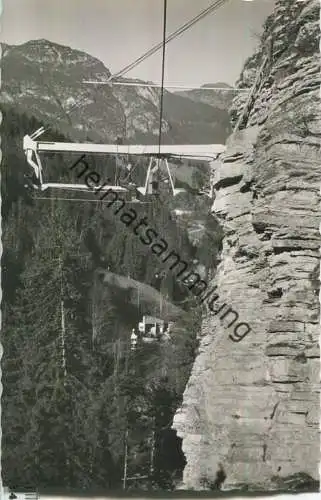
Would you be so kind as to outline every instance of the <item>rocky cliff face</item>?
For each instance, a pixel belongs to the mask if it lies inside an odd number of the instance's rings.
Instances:
[[[199,350],[185,394],[182,406],[176,414],[173,425],[182,439],[187,463],[184,473],[184,487],[197,489],[214,488],[220,463],[226,476],[222,489],[243,487],[268,489],[289,488],[289,478],[298,483],[319,478],[319,382],[320,364],[319,357],[320,311],[319,307],[320,189],[321,178],[320,157],[320,120],[319,1],[311,0],[302,3],[289,0],[278,0],[273,15],[267,20],[260,50],[246,64],[239,83],[242,88],[250,87],[255,78],[255,72],[265,54],[270,59],[259,94],[254,95],[254,102],[240,130],[229,138],[223,163],[215,175],[216,196],[212,215],[218,218],[224,231],[223,247],[220,264],[214,281],[222,303],[229,304],[252,329],[238,344],[230,339],[232,315],[220,321],[214,312],[204,317]],[[245,97],[241,94],[232,105],[232,117],[235,123],[243,108]]]

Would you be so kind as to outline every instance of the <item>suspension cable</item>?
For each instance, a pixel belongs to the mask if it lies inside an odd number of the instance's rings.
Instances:
[[[245,89],[241,89],[237,87],[228,86],[226,87],[220,87],[202,86],[201,84],[197,85],[178,85],[166,84],[163,89],[191,90],[197,90],[206,91],[211,90],[231,92],[238,91],[248,92],[248,88]],[[156,83],[135,82],[117,81],[113,81],[112,83],[108,81],[102,81],[100,82],[92,80],[85,80],[81,83],[91,84],[108,85],[112,84],[114,86],[130,86],[137,87],[160,88],[162,84]]]
[[[216,0],[205,9],[203,10],[196,16],[177,29],[169,35],[166,39],[165,43],[168,43],[182,34],[203,18],[210,14],[229,0]],[[110,76],[108,80],[113,80],[124,75],[133,69],[139,64],[162,48],[164,42],[162,41],[157,44],[147,51],[141,56],[118,72]]]
[[[217,0],[208,7],[202,11],[196,16],[169,35],[164,42],[164,40],[153,47],[137,59],[132,63],[128,65],[121,70],[115,74],[111,75],[107,81],[111,81],[127,73],[133,69],[146,59],[155,53],[166,44],[181,35],[199,21],[220,7],[229,0]],[[73,105],[69,110],[59,114],[54,121],[54,123],[60,120],[63,115],[70,115],[75,109],[79,107],[87,100],[87,96],[83,96],[80,100]],[[50,129],[52,125],[41,128],[41,134]],[[105,82],[101,82],[101,83],[107,83]]]
[[[167,0],[164,0],[163,23],[163,39],[162,62],[161,82],[160,97],[160,111],[159,134],[159,152],[160,154],[161,147],[162,129],[163,111],[164,89],[165,66],[166,44],[166,36],[167,14]]]

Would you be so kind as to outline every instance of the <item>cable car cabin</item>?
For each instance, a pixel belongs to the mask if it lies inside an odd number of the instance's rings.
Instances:
[[[159,341],[166,341],[171,339],[169,334],[171,323],[166,323],[162,320],[158,318],[150,316],[143,316],[143,320],[139,323],[138,328],[140,335],[141,341],[144,343],[151,343]]]

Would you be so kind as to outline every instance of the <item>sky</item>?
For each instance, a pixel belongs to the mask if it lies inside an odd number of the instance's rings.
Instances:
[[[20,44],[29,40],[42,38],[86,52],[100,59],[112,73],[119,71],[161,40],[163,31],[163,0],[5,0],[1,20],[0,41],[10,44]],[[169,43],[166,49],[165,83],[177,85],[200,85],[206,83],[224,82],[234,85],[248,56],[252,54],[258,42],[256,34],[261,32],[262,25],[266,17],[272,12],[275,0],[227,0],[225,4],[199,22],[181,36]],[[168,0],[167,34],[169,34],[211,4],[214,0]],[[132,78],[138,78],[159,83],[161,79],[161,50],[125,76]]]

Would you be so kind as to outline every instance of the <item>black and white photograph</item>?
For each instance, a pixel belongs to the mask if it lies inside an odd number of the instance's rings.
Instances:
[[[321,154],[320,0],[2,0],[1,23],[1,278],[1,451],[0,498],[6,500],[55,500],[133,496],[137,498],[198,496],[210,498],[305,494],[318,497],[320,489],[320,342]]]

